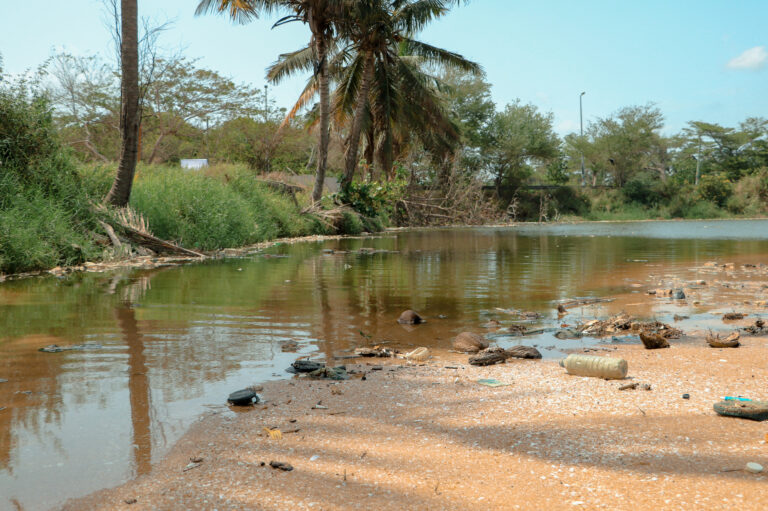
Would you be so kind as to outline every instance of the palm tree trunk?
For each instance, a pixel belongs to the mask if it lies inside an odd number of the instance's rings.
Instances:
[[[120,120],[121,142],[120,160],[116,176],[105,202],[118,207],[124,207],[128,205],[137,161],[138,141],[138,132],[140,121],[139,101],[138,40],[137,0],[121,0],[121,116]]]
[[[350,131],[349,139],[346,154],[344,173],[340,184],[343,191],[351,184],[358,162],[358,156],[359,142],[362,129],[362,122],[365,111],[374,70],[374,56],[372,52],[368,52],[365,59],[362,79],[358,90],[356,107]]]
[[[320,134],[318,148],[318,154],[316,178],[312,195],[313,202],[316,203],[320,201],[322,197],[327,164],[328,150],[330,138],[330,98],[328,68],[326,60],[327,54],[327,42],[323,33],[318,31],[314,35],[317,53],[317,57],[319,61],[318,75],[320,99]]]

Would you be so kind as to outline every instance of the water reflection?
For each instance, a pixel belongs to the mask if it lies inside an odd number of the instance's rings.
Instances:
[[[696,224],[702,238],[678,239],[672,234],[686,230],[678,224],[646,224],[641,237],[635,233],[638,224],[559,227],[527,227],[520,229],[450,229],[277,247],[270,252],[284,257],[233,259],[167,269],[127,271],[8,282],[0,285],[0,379],[0,427],[0,509],[12,507],[15,498],[26,509],[40,509],[150,471],[151,465],[203,410],[222,405],[228,391],[268,379],[284,377],[283,369],[300,353],[331,357],[370,339],[387,340],[403,348],[419,345],[446,347],[453,335],[465,329],[476,330],[491,317],[508,322],[514,319],[496,310],[514,308],[543,312],[551,324],[554,301],[581,296],[613,296],[618,300],[602,309],[574,310],[568,321],[622,307],[643,318],[663,314],[670,305],[648,299],[641,291],[658,279],[691,279],[690,267],[717,257],[764,263],[768,248],[766,222]],[[54,343],[64,345],[98,342],[104,349],[50,354],[37,352],[39,347]],[[396,324],[393,318],[409,307],[425,315],[427,323],[415,329]],[[582,340],[564,342],[545,337],[503,341],[536,343],[556,354],[560,348],[584,345]],[[736,231],[750,233],[742,240],[727,239]],[[704,304],[712,297],[702,289],[699,297]],[[686,308],[692,316],[705,309]],[[357,251],[361,248],[377,248],[375,253]],[[322,253],[323,247],[337,250],[332,254]]]

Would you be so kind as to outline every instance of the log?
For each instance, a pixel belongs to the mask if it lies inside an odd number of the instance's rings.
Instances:
[[[124,224],[120,226],[124,230],[125,236],[128,240],[138,245],[146,247],[158,253],[164,253],[192,257],[205,258],[203,254],[184,248],[146,233],[141,232]]]

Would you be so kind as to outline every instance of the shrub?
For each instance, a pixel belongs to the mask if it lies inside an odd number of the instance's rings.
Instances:
[[[724,206],[726,202],[733,192],[733,188],[731,183],[724,174],[709,174],[701,177],[699,184],[699,193],[701,197],[719,206]]]

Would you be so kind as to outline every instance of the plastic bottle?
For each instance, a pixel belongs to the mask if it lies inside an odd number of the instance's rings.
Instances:
[[[592,356],[588,355],[572,354],[560,361],[561,367],[564,367],[568,373],[573,375],[595,377],[607,379],[622,379],[627,376],[628,366],[626,360],[618,358]]]

